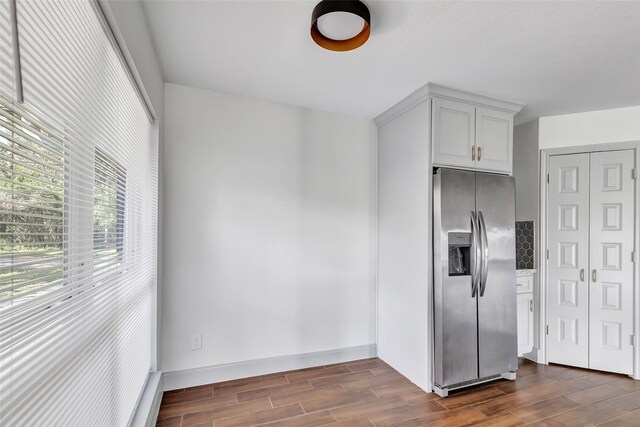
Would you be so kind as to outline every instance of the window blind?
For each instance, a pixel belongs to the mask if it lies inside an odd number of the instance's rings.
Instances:
[[[13,104],[9,93],[0,92],[0,426],[121,426],[128,425],[151,368],[151,349],[155,334],[157,170],[157,128],[151,122],[96,3],[90,0],[40,1],[16,1],[24,104]],[[0,22],[5,22],[4,1],[0,1]],[[0,33],[0,48],[4,56],[4,34]]]
[[[6,95],[13,96],[14,92],[13,61],[13,42],[11,29],[10,4],[7,0],[0,0],[0,91]]]

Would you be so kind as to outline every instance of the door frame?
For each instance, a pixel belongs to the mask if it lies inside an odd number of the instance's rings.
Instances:
[[[540,150],[540,174],[539,178],[540,192],[540,209],[539,213],[540,221],[540,243],[538,248],[539,288],[539,327],[537,363],[548,364],[546,327],[548,323],[548,273],[546,253],[548,241],[547,200],[548,196],[547,189],[547,175],[549,171],[549,164],[550,156],[611,151],[634,150],[635,164],[636,173],[640,175],[640,141],[626,141],[557,148],[544,149]],[[634,270],[634,307],[633,312],[634,316],[633,327],[634,332],[633,373],[632,378],[640,381],[640,258],[640,177],[635,182],[635,198],[634,205],[635,209],[634,251],[635,255]]]

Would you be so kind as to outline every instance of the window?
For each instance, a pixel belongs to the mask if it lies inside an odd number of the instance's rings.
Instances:
[[[20,80],[25,102],[10,101],[19,89],[6,79],[14,69],[11,38],[8,2],[0,1],[0,425],[122,426],[128,425],[153,364],[152,349],[155,344],[156,243],[157,229],[157,127],[140,97],[97,2],[92,0],[38,1],[16,0]]]
[[[64,199],[65,183],[64,160],[62,153],[62,142],[35,121],[31,121],[19,112],[11,109],[8,101],[0,98],[0,310],[9,304],[16,305],[57,289],[62,285],[63,273]]]
[[[94,185],[94,222],[93,231],[94,271],[109,267],[116,260],[120,261],[123,251],[123,243],[125,200],[126,173],[123,166],[119,165],[117,161],[99,149],[96,149],[95,160]]]

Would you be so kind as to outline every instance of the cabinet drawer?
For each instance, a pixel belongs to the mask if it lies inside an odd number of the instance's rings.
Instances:
[[[533,276],[531,275],[527,275],[525,276],[518,276],[516,277],[516,281],[517,293],[532,292],[533,290]]]

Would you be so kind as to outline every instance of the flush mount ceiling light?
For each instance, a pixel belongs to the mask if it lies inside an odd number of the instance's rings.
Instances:
[[[355,49],[363,45],[370,36],[370,13],[366,5],[358,0],[322,0],[312,11],[311,36],[318,45],[326,49],[334,51],[347,51]]]

